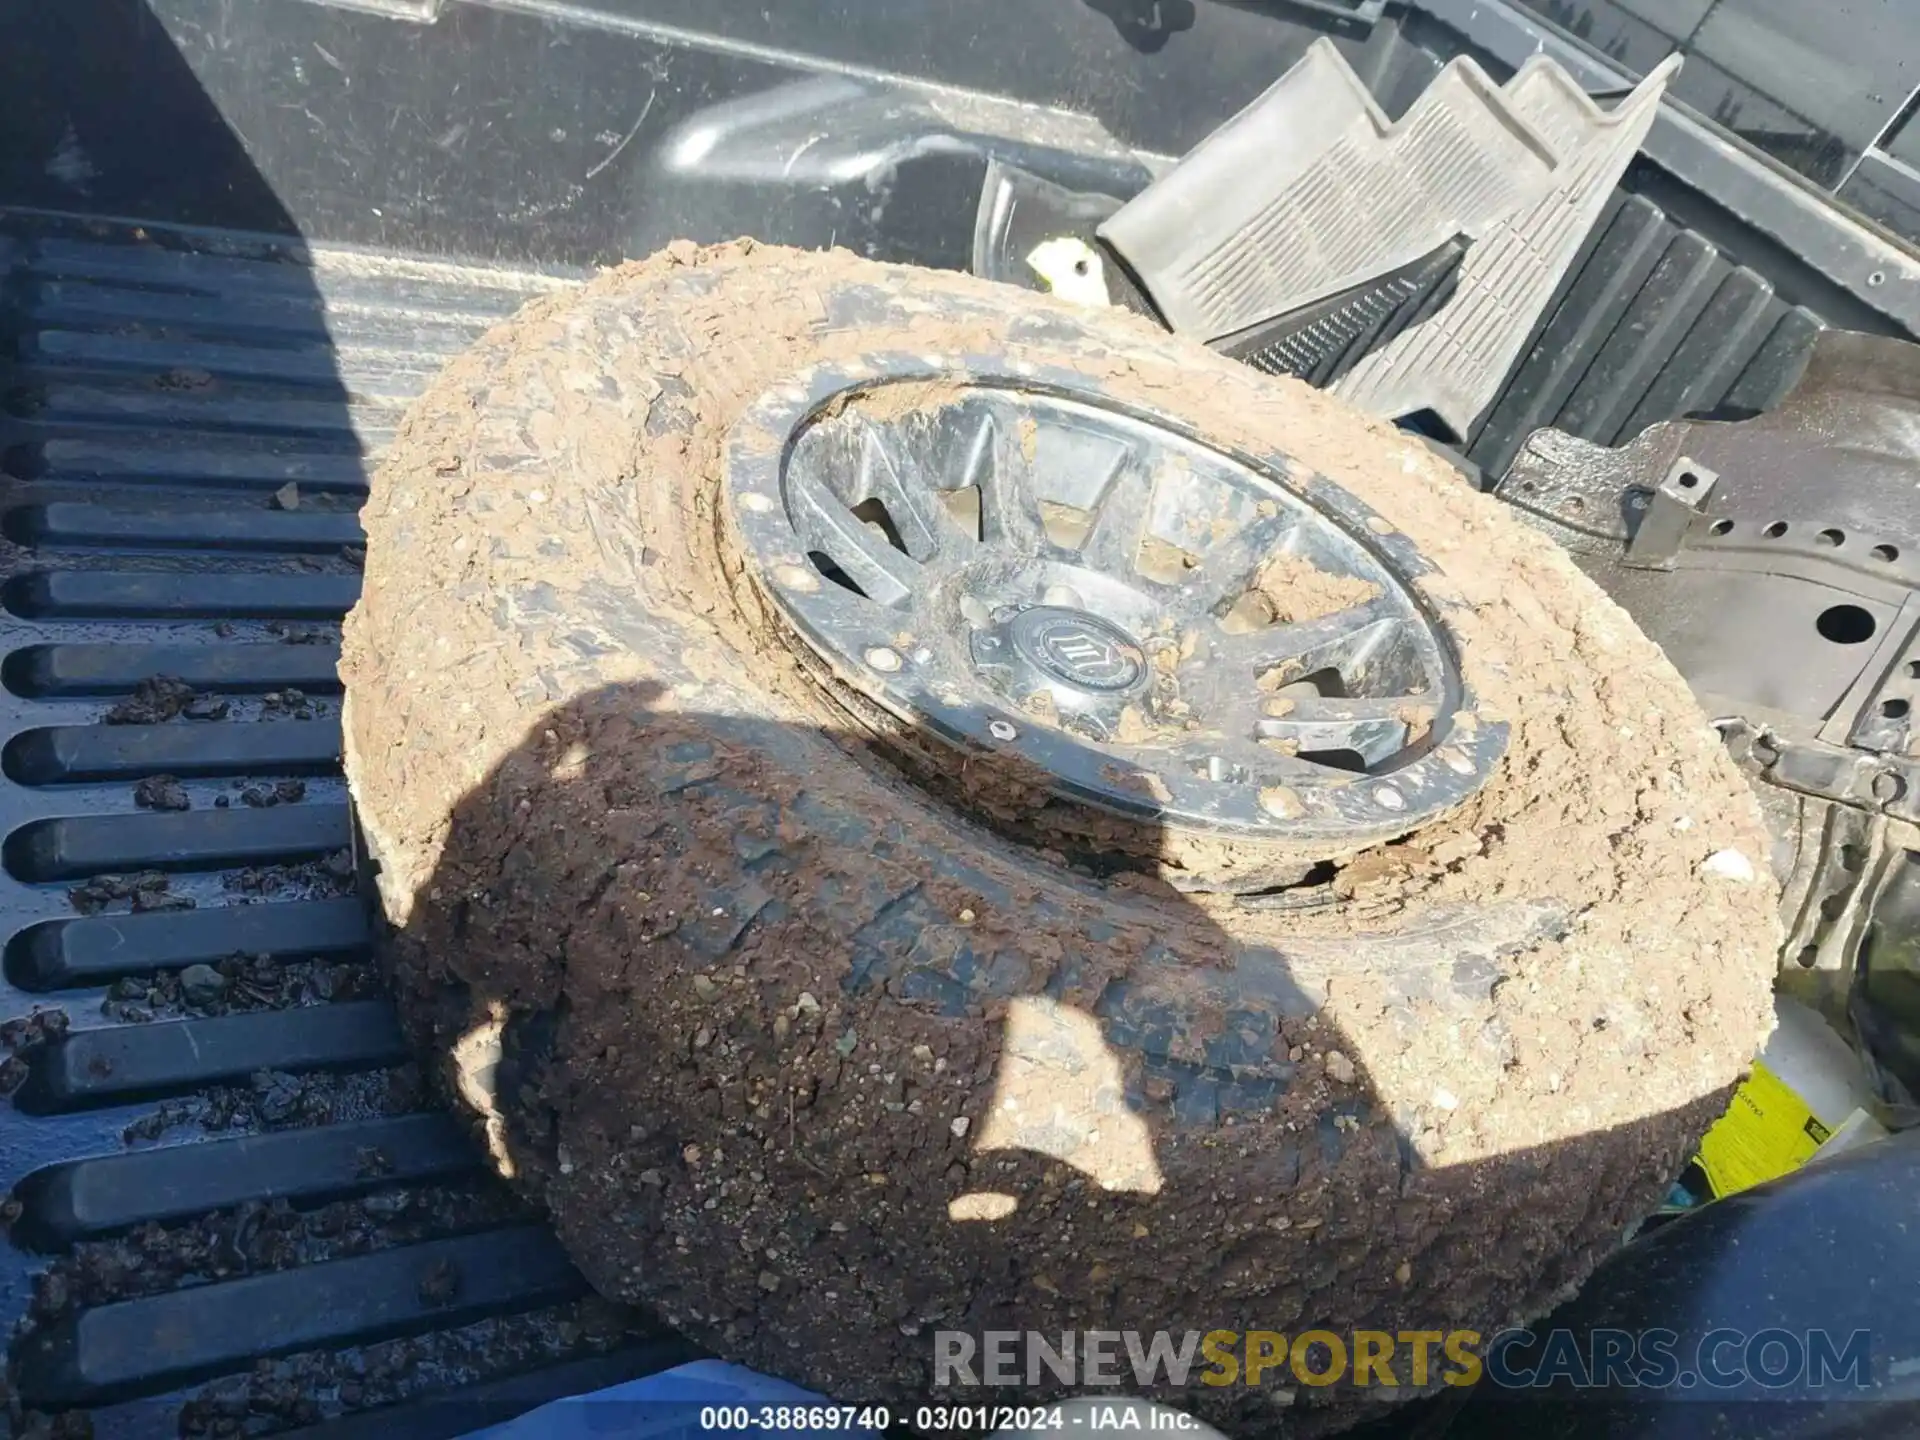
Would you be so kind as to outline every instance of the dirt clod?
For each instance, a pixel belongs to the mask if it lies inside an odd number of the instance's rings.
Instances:
[[[134,793],[135,804],[143,808],[164,811],[183,811],[190,808],[191,801],[185,789],[175,777],[168,775],[159,775],[142,780],[136,787]]]
[[[155,388],[164,390],[189,391],[211,388],[215,382],[214,377],[207,371],[189,367],[175,367],[159,373],[154,379]]]
[[[269,808],[282,804],[297,803],[305,798],[306,790],[305,782],[297,780],[283,780],[270,785],[249,786],[241,792],[240,798],[247,806],[257,808]]]
[[[1281,553],[1272,557],[1258,572],[1250,593],[1263,601],[1267,613],[1263,623],[1295,624],[1329,616],[1376,598],[1379,592],[1374,583],[1352,576],[1325,572],[1303,556]]]
[[[157,676],[139,682],[132,695],[110,708],[103,717],[103,723],[111,725],[132,724],[158,724],[174,719],[196,698],[196,692],[184,682],[173,677]]]
[[[0,1044],[13,1054],[26,1054],[44,1045],[56,1042],[68,1033],[70,1022],[66,1011],[58,1009],[36,1008],[27,1015],[0,1024]]]

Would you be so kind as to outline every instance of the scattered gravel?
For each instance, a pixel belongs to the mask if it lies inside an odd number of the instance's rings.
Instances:
[[[253,1201],[176,1226],[149,1224],[114,1239],[81,1242],[36,1277],[30,1315],[41,1324],[54,1323],[79,1310],[205,1283],[267,1273],[373,1253],[403,1245],[524,1221],[533,1213],[501,1185],[480,1183],[397,1188],[301,1210],[284,1200]],[[436,1269],[427,1278],[451,1285],[447,1300],[458,1292],[457,1276],[439,1281]]]
[[[566,1360],[587,1358],[661,1333],[641,1315],[596,1298],[518,1316],[486,1320],[456,1329],[339,1352],[313,1353],[257,1363],[251,1373],[209,1383],[185,1404],[180,1415],[180,1434],[193,1438],[255,1435],[297,1424],[310,1424],[342,1414],[420,1398]]]
[[[373,997],[385,993],[376,970],[370,963],[319,959],[283,960],[274,957],[237,955],[208,964],[190,966],[176,974],[124,978],[114,983],[102,1008],[106,1017],[123,1023],[143,1023],[154,1020],[278,1009]]]
[[[296,803],[306,798],[306,783],[299,780],[283,780],[270,785],[251,785],[242,790],[240,798],[244,804],[256,808],[268,808],[281,804]]]
[[[27,1055],[44,1045],[58,1041],[68,1033],[69,1018],[64,1010],[35,1008],[31,1013],[0,1025],[0,1046],[9,1052],[0,1063],[0,1095],[12,1094],[25,1080],[28,1073]]]
[[[248,868],[227,873],[222,882],[225,889],[251,896],[279,898],[326,898],[351,894],[354,888],[354,873],[351,853],[343,849],[317,861]]]
[[[312,719],[317,712],[313,701],[303,692],[293,687],[284,690],[266,692],[261,696],[262,705],[261,718],[265,720],[284,719]]]
[[[82,914],[91,915],[104,911],[121,901],[131,901],[138,895],[165,892],[169,886],[168,876],[160,872],[145,871],[128,874],[107,874],[94,877],[69,890],[68,897],[74,908]]]
[[[416,1065],[405,1065],[351,1075],[293,1075],[272,1071],[257,1072],[249,1085],[215,1087],[188,1098],[164,1103],[153,1112],[133,1122],[122,1133],[127,1144],[157,1140],[175,1130],[190,1128],[209,1134],[256,1133],[415,1113],[429,1107],[429,1091]]]
[[[287,644],[330,644],[337,639],[337,632],[324,628],[294,625],[274,620],[266,625],[266,631]]]

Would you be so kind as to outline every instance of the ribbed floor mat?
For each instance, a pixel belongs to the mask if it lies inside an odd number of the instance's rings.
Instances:
[[[550,1234],[484,1176],[462,1127],[434,1108],[368,960],[366,915],[354,889],[350,812],[338,768],[338,622],[359,590],[357,510],[371,457],[442,362],[557,279],[300,248],[272,240],[177,234],[0,212],[0,337],[5,339],[0,686],[1,1038],[14,1111],[0,1123],[13,1244],[0,1271],[0,1305],[32,1320],[14,1350],[15,1409],[92,1408],[98,1434],[255,1433],[613,1352],[601,1366],[653,1368],[632,1321],[591,1300]],[[183,1386],[229,1376],[194,1396]]]
[[[1470,59],[1446,65],[1399,121],[1391,124],[1332,42],[1323,39],[1256,101],[1207,138],[1172,170],[1099,226],[1098,234],[1128,261],[1172,330],[1211,343],[1415,262],[1458,235],[1474,240],[1502,216],[1536,202],[1554,178],[1557,155],[1500,88]]]
[[[1333,387],[1337,395],[1387,419],[1431,412],[1463,441],[1490,405],[1651,126],[1667,84],[1681,63],[1677,56],[1655,68],[1627,98],[1603,112],[1555,62],[1538,57],[1520,70],[1506,87],[1514,107],[1545,137],[1561,160],[1548,193],[1495,223],[1462,262],[1455,298],[1437,314],[1367,356]]]
[[[1764,274],[1738,264],[1701,234],[1680,224],[1641,195],[1616,194],[1537,324],[1528,348],[1473,434],[1468,456],[1491,477],[1503,476],[1534,430],[1548,426],[1609,447],[1623,444],[1651,425],[1697,411],[1727,410],[1745,415],[1769,409],[1791,389],[1826,318],[1779,295]]]

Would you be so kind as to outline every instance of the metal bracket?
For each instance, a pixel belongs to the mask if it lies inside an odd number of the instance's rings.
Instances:
[[[1621,563],[1630,568],[1672,570],[1678,554],[1696,520],[1705,513],[1705,505],[1721,478],[1718,473],[1684,456],[1677,459],[1657,488],[1648,497],[1648,505],[1630,539]]]
[[[1790,741],[1742,717],[1729,717],[1714,722],[1738,764],[1765,783],[1856,809],[1920,824],[1920,762],[1901,756],[1868,754],[1816,741]]]

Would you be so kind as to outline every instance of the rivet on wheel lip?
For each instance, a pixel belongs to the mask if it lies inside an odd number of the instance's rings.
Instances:
[[[1406,800],[1403,794],[1396,788],[1390,785],[1383,784],[1373,787],[1371,794],[1375,802],[1384,808],[1397,811],[1405,808]]]
[[[1457,774],[1465,776],[1473,773],[1474,767],[1469,757],[1454,749],[1443,749],[1439,753],[1442,762],[1450,770]]]
[[[889,647],[879,646],[867,650],[864,658],[869,666],[884,673],[898,672],[902,665],[902,658],[899,653]]]
[[[988,722],[988,731],[994,738],[1003,742],[1011,742],[1018,738],[1018,729],[1007,721],[1000,719],[994,719]]]

